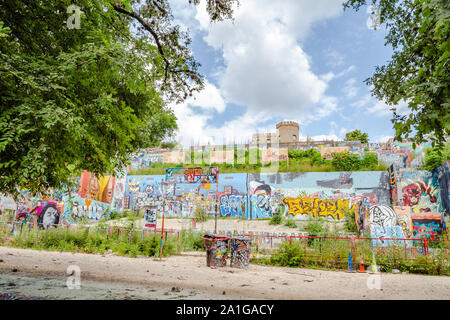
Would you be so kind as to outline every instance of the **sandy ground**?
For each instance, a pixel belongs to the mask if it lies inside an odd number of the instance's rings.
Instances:
[[[369,289],[367,283],[372,275],[367,273],[350,273],[346,272],[250,265],[248,269],[241,269],[228,267],[213,269],[206,266],[206,260],[204,254],[173,256],[162,260],[151,258],[132,258],[109,255],[98,255],[62,252],[52,252],[0,247],[0,289],[10,291],[15,290],[24,294],[61,299],[216,299],[224,299],[330,299],[450,299],[450,277],[445,277],[404,274],[380,274],[380,289]],[[66,270],[69,265],[78,265],[81,271],[81,290],[70,290],[65,287],[67,277]]]

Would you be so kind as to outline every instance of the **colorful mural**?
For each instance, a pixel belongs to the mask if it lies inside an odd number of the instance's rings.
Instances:
[[[81,174],[78,195],[79,197],[93,200],[110,204],[112,202],[114,193],[115,177],[113,176],[102,176],[98,178],[92,173],[85,171]]]
[[[399,171],[399,176],[397,186],[397,190],[399,202],[404,206],[410,206],[415,213],[424,212],[442,212],[442,205],[440,200],[439,183],[437,178],[427,171],[417,171],[410,169],[403,169]]]

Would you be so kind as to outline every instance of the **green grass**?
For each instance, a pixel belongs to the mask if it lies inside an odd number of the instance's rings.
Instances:
[[[331,160],[324,160],[324,163],[319,165],[311,165],[308,159],[289,159],[289,164],[285,161],[279,162],[278,166],[268,163],[266,163],[263,167],[261,163],[255,164],[235,164],[234,166],[230,164],[211,164],[211,166],[215,166],[219,167],[219,173],[260,173],[262,168],[268,172],[333,172],[337,171],[331,166]],[[127,174],[132,175],[165,175],[165,169],[172,167],[182,167],[182,164],[158,163],[154,163],[151,167],[137,170],[132,170]],[[359,171],[385,171],[389,169],[384,164],[380,164],[373,167],[362,167]],[[192,165],[191,166],[205,167],[210,165],[209,163],[203,163]]]
[[[251,256],[251,263],[288,267],[300,267],[330,270],[346,270],[348,267],[348,258],[349,252],[353,252],[350,240],[328,239],[323,238],[312,241],[308,241],[308,239],[292,240],[292,244],[284,243],[277,249],[270,254],[260,257]],[[401,272],[416,273],[432,275],[445,275],[450,276],[450,272],[449,263],[446,259],[444,246],[441,242],[441,250],[432,256],[417,256],[413,257],[409,254],[405,254],[404,245],[394,245],[388,248],[376,248],[375,253],[376,264],[381,272],[392,272],[393,269],[397,269]],[[354,263],[353,268],[357,270],[361,257],[366,267],[372,264],[373,255],[370,240],[359,241],[356,248],[356,257],[353,257]]]
[[[139,255],[150,257],[159,256],[160,252],[160,233],[150,233],[132,229],[130,224],[128,228],[122,229],[118,232],[116,227],[111,234],[108,232],[109,228],[95,227],[91,227],[90,231],[86,228],[75,230],[71,228],[67,229],[62,228],[46,230],[40,230],[36,237],[37,230],[33,229],[29,230],[25,225],[21,233],[17,228],[14,236],[8,240],[10,233],[10,228],[0,227],[0,245],[10,246],[20,248],[28,248],[40,250],[78,252],[102,254],[110,252],[125,256],[135,257]],[[169,256],[178,252],[185,251],[193,251],[204,250],[202,237],[202,233],[198,232],[181,230],[179,235],[168,233],[163,243],[163,256]]]

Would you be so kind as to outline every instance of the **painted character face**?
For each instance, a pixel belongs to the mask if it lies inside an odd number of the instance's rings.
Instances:
[[[58,214],[58,212],[55,208],[51,207],[50,207],[45,211],[43,219],[43,225],[45,229],[47,229],[53,226],[56,222]]]
[[[412,184],[407,186],[402,190],[404,195],[403,197],[405,206],[413,206],[418,204],[420,200],[422,191],[420,187],[416,184]]]

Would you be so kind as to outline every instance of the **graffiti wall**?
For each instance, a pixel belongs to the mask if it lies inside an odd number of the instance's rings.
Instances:
[[[74,196],[76,197],[68,197],[65,199],[64,206],[63,216],[62,220],[64,224],[68,224],[68,225],[76,223],[95,222],[108,217],[110,210],[110,204],[90,199]]]
[[[262,148],[261,151],[261,156],[262,162],[268,162],[287,161],[288,159],[288,148]]]
[[[321,153],[322,158],[325,158],[326,160],[330,160],[333,159],[333,153],[344,153],[349,151],[349,147],[347,146],[343,146],[345,147],[321,147],[320,151]]]
[[[132,176],[126,176],[125,189],[123,197],[123,209],[128,210],[138,210],[146,206],[156,206],[158,210],[162,210],[164,196],[163,183],[165,176],[163,175],[154,175]]]
[[[447,220],[450,218],[450,160],[435,170],[434,174],[438,181],[440,190],[441,201],[443,214]]]
[[[443,229],[443,224],[441,218],[441,214],[437,212],[412,212],[413,236],[415,238],[433,238],[442,233]]]
[[[254,173],[248,174],[249,218],[253,219],[271,217],[275,212],[279,212],[286,216],[298,219],[307,219],[311,217],[324,217],[337,220],[343,219],[345,209],[350,209],[354,204],[361,202],[366,205],[383,204],[389,205],[390,201],[388,172],[309,172],[307,173],[273,173],[262,174]]]
[[[220,174],[219,183],[219,204],[220,216],[225,217],[229,217],[233,218],[238,217],[244,217],[248,218],[248,214],[247,209],[248,205],[247,190],[247,174]]]
[[[98,178],[92,173],[85,171],[81,174],[78,193],[79,197],[93,200],[110,204],[112,202],[114,193],[115,177],[113,176],[102,176]]]
[[[439,183],[437,177],[430,172],[426,171],[418,171],[410,169],[401,169],[398,174],[397,191],[399,204],[406,206],[410,206],[415,213],[426,212],[443,212],[442,205],[440,198],[440,192]]]

